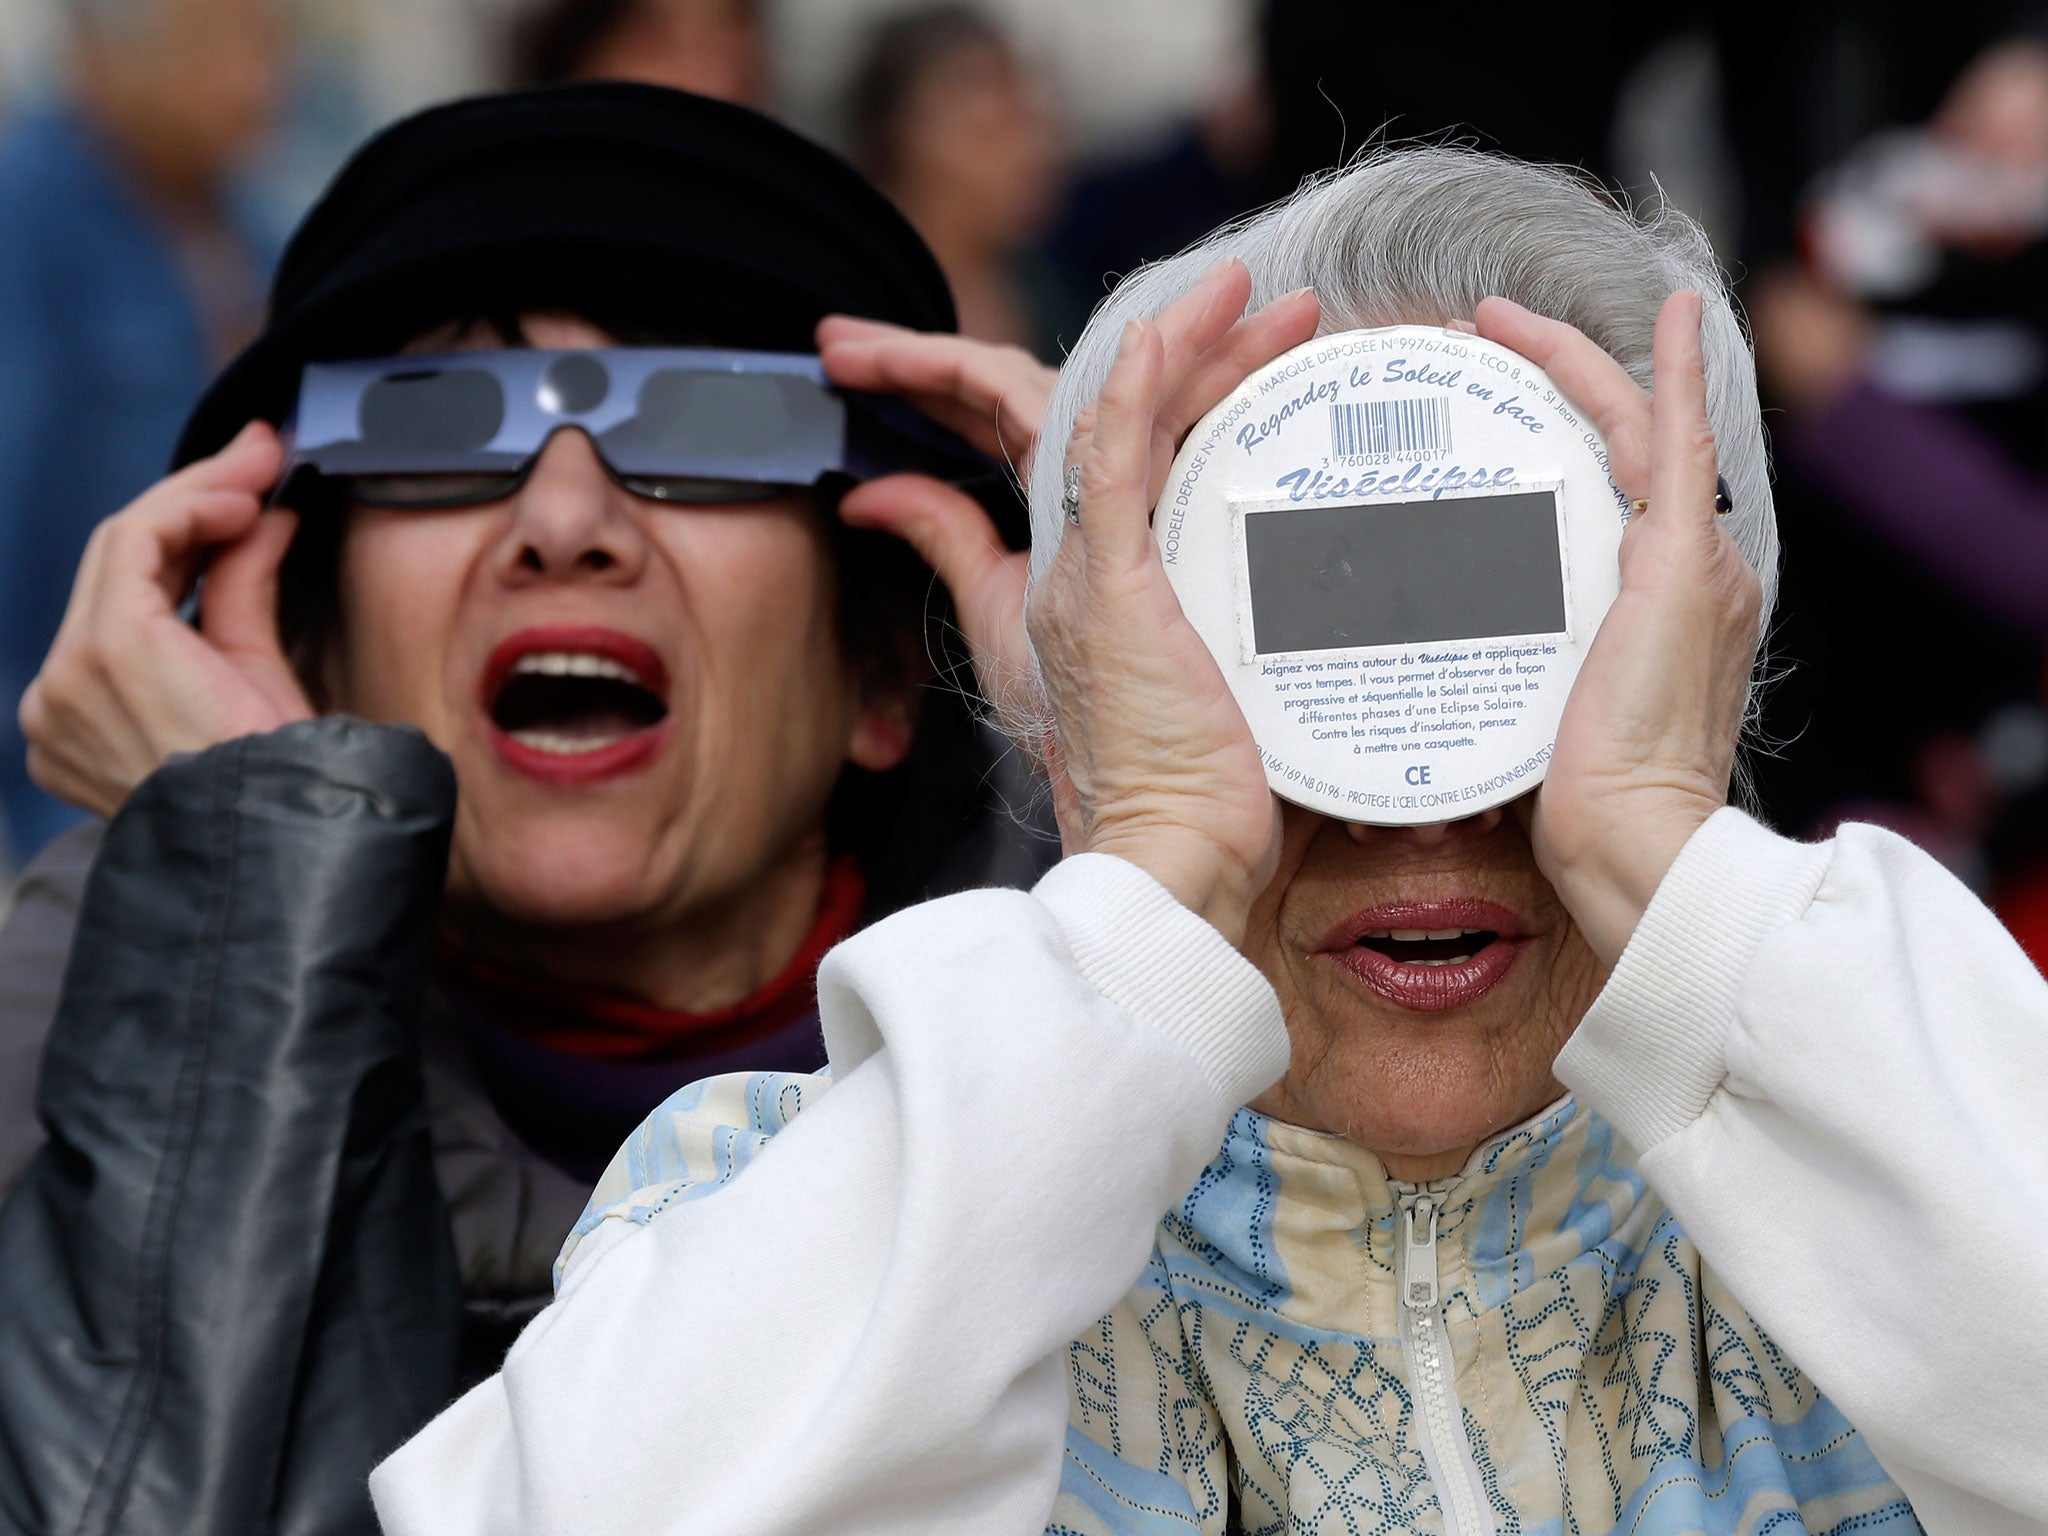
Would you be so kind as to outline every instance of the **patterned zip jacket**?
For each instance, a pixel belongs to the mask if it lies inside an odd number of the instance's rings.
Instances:
[[[1185,1536],[1190,1533],[1494,1536],[1591,1533],[1894,1536],[1921,1530],[1909,1505],[1855,1430],[1720,1285],[1605,1121],[1567,1100],[1480,1150],[1460,1177],[1417,1188],[1389,1181],[1375,1156],[1347,1142],[1239,1111],[1216,1158],[1161,1226],[1146,1270],[1120,1304],[1069,1347],[1070,1413],[1063,1478],[1047,1536]],[[729,1182],[800,1108],[814,1079],[744,1073],[690,1086],[659,1109],[621,1150],[564,1250],[557,1277],[573,1266],[579,1240],[608,1218],[640,1222]]]

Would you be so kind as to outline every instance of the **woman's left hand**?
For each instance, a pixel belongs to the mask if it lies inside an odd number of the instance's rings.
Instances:
[[[1700,341],[1701,298],[1683,290],[1666,300],[1656,325],[1654,398],[1647,396],[1612,358],[1576,329],[1494,297],[1480,303],[1477,331],[1535,361],[1596,424],[1606,439],[1615,484],[1650,505],[1631,519],[1620,544],[1621,593],[1599,628],[1569,697],[1544,783],[1535,797],[1531,835],[1536,858],[1597,955],[1615,964],[1662,880],[1691,835],[1726,801],[1757,647],[1762,587],[1715,512],[1717,472]]]

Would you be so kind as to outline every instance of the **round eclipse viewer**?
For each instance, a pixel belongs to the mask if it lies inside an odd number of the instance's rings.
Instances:
[[[1541,782],[1565,702],[1591,639],[1619,590],[1617,554],[1630,503],[1610,479],[1605,442],[1536,365],[1506,348],[1460,331],[1405,325],[1322,336],[1274,360],[1202,420],[1184,443],[1153,521],[1170,579],[1189,619],[1215,656],[1260,748],[1275,793],[1331,817],[1389,826],[1464,818],[1516,798]]]

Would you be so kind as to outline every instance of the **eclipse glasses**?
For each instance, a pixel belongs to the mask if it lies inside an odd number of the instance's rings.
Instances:
[[[502,349],[310,364],[303,371],[287,474],[301,467],[348,479],[354,499],[376,507],[425,510],[490,502],[517,491],[555,431],[573,426],[587,432],[609,476],[633,494],[683,505],[761,500],[839,473],[857,481],[908,469],[958,483],[996,473],[993,462],[898,399],[835,389],[814,355],[701,349],[616,347],[575,350]]]

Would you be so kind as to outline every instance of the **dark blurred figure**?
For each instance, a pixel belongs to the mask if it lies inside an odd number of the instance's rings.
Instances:
[[[1338,164],[1369,142],[1450,135],[1523,158],[1582,166],[1603,177],[1610,173],[1609,146],[1617,92],[1628,69],[1670,26],[1675,12],[1610,0],[1583,0],[1565,9],[1506,3],[1374,5],[1315,0],[1267,0],[1264,18],[1264,60],[1274,117],[1267,190],[1277,197],[1305,176]]]
[[[657,84],[756,107],[762,107],[768,94],[768,72],[760,0],[548,0],[529,12],[514,29],[512,75],[516,84],[555,84],[581,80],[621,79]]]
[[[968,4],[942,3],[901,12],[878,24],[852,73],[848,94],[848,127],[855,160],[911,220],[938,257],[954,290],[962,335],[1024,346],[1042,356],[1056,356],[1048,318],[1061,309],[1052,278],[1032,252],[1051,219],[1061,187],[1062,152],[1045,91],[995,24]]]
[[[161,476],[187,412],[219,362],[239,347],[259,323],[268,254],[231,211],[226,189],[230,173],[265,134],[281,101],[287,44],[279,0],[95,0],[72,6],[62,95],[14,121],[0,145],[0,802],[16,856],[25,858],[78,816],[29,783],[14,711],[58,626],[71,578],[92,527]]]
[[[1949,0],[1938,7],[1911,0],[1721,0],[1700,10],[1716,41],[1726,144],[1737,166],[1742,190],[1741,239],[1734,255],[1749,272],[1762,272],[1793,254],[1797,242],[1799,209],[1813,179],[1881,129],[1928,120],[1970,62],[1992,41],[2022,32],[2035,23],[2044,8],[2014,0]]]
[[[1568,24],[1540,9],[1503,5],[1384,7],[1315,0],[1265,0],[1258,23],[1258,57],[1247,61],[1244,83],[1140,153],[1082,168],[1053,242],[1074,289],[1092,303],[1115,278],[1182,248],[1213,227],[1292,191],[1303,178],[1339,165],[1367,145],[1384,139],[1451,138],[1537,160],[1573,164],[1607,176],[1616,97],[1630,67],[1674,22],[1651,22],[1640,8],[1597,0],[1573,7]]]
[[[1766,388],[1786,413],[1776,433],[1786,477],[1787,596],[1777,650],[1794,667],[1771,704],[1773,729],[1801,737],[1783,763],[1765,765],[1762,780],[1773,811],[1795,830],[1821,830],[1848,815],[1893,825],[1990,894],[2013,890],[2048,856],[2047,824],[2028,807],[2048,791],[2048,716],[2041,708],[2041,670],[2048,629],[2048,46],[2026,34],[1997,41],[1966,64],[1920,126],[1891,128],[1864,139],[1813,185],[1793,225],[1803,260],[1775,268],[1753,283],[1750,301]]]
[[[1262,75],[1249,70],[1244,81],[1207,104],[1197,117],[1171,126],[1162,140],[1134,153],[1077,169],[1065,208],[1049,243],[1065,270],[1076,310],[1060,324],[1063,336],[1077,336],[1090,310],[1121,277],[1149,261],[1171,255],[1230,220],[1269,201],[1267,159],[1271,147],[1272,113]]]

